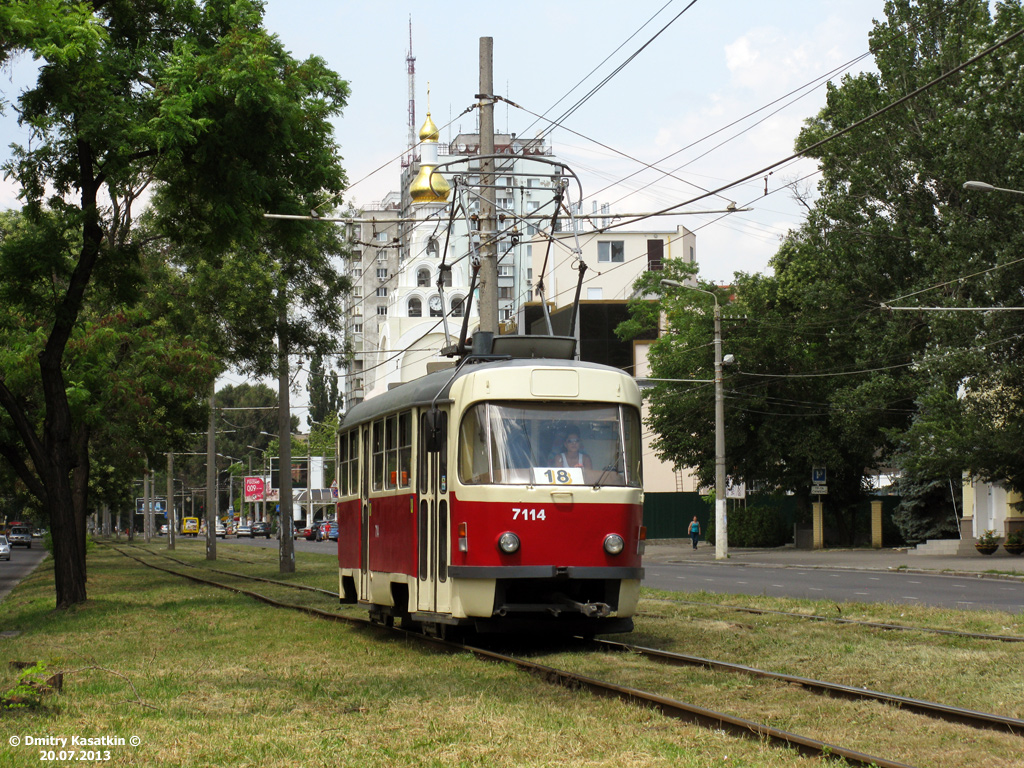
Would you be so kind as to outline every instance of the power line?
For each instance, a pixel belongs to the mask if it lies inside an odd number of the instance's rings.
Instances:
[[[736,180],[723,185],[704,194],[658,211],[657,214],[669,212],[719,193],[762,175],[796,159],[800,158],[862,126],[927,91],[971,65],[993,53],[1024,34],[1023,27],[957,66],[863,118],[784,158]],[[650,217],[649,215],[611,225],[608,229],[636,223]]]

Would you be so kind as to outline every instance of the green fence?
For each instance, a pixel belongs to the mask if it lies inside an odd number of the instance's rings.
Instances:
[[[667,493],[644,493],[644,525],[647,527],[647,539],[688,539],[688,526],[695,514],[701,526],[702,534],[708,530],[708,525],[713,513],[711,506],[696,492],[671,492]]]

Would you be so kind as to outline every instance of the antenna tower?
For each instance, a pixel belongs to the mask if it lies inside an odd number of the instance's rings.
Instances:
[[[416,59],[413,55],[412,42],[412,31],[411,16],[410,14],[409,25],[409,51],[406,60],[407,64],[408,84],[408,128],[409,134],[408,138],[409,144],[409,166],[414,161],[416,141],[415,106],[415,63]]]

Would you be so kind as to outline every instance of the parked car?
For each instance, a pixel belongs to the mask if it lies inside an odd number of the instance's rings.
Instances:
[[[223,524],[218,521],[215,525],[215,535],[220,538],[226,538],[227,534],[227,530]]]
[[[250,527],[250,537],[254,538],[258,536],[262,536],[269,540],[271,533],[271,528],[269,523],[263,522],[253,522]]]
[[[31,549],[32,543],[31,528],[18,526],[11,528],[7,538],[11,547],[16,546],[23,546]]]
[[[34,528],[31,534],[33,538],[43,538],[47,532],[45,528]]]
[[[239,525],[235,531],[235,534],[239,537],[252,537],[251,532],[251,525],[247,523],[243,523]]]
[[[339,537],[340,527],[337,522],[331,522],[330,525],[328,535],[328,539],[332,541],[337,541]]]
[[[8,540],[5,535],[0,535],[0,559],[8,560],[9,562],[11,555],[11,548]]]
[[[159,531],[159,535],[163,536],[168,534],[168,526],[167,524],[163,524],[162,526],[161,524]]]
[[[307,541],[314,540],[318,540],[317,535],[321,522],[317,521],[302,529],[302,535]]]

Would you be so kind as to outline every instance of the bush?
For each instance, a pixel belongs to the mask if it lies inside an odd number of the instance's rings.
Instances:
[[[793,535],[792,526],[788,524],[778,505],[754,504],[748,506],[730,509],[728,515],[728,539],[730,547],[750,548],[754,547],[771,548],[782,546],[792,541]],[[715,522],[713,517],[709,524],[706,538],[710,542],[714,542],[715,530]]]

